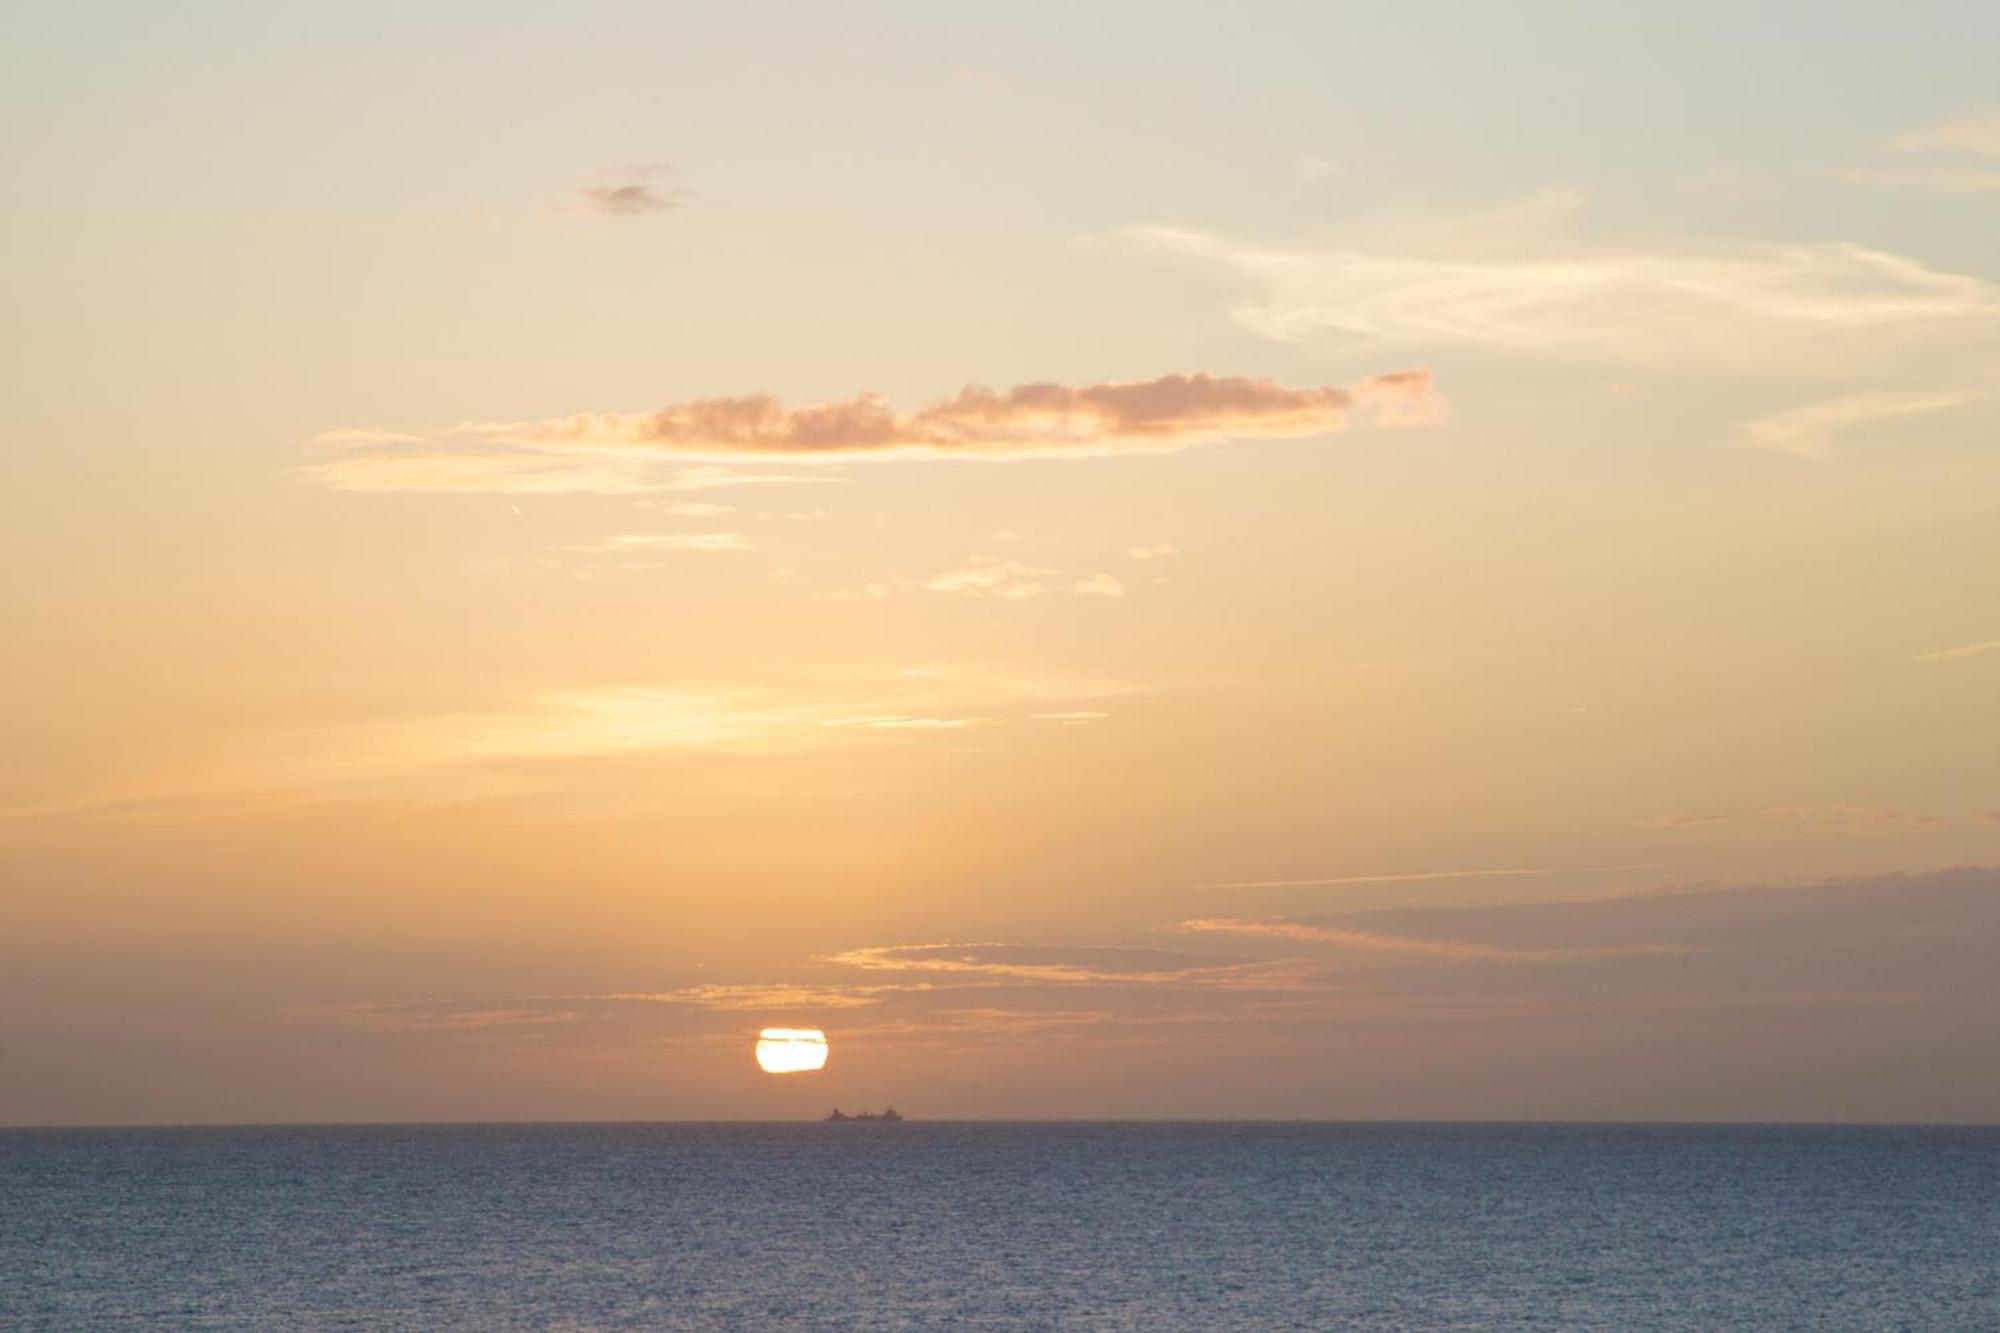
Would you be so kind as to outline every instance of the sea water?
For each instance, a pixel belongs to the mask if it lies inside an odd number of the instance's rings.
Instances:
[[[2000,1129],[1907,1128],[1292,1124],[911,1123],[898,1124],[451,1126],[0,1131],[0,1326],[9,1329],[1253,1329],[2000,1330]]]

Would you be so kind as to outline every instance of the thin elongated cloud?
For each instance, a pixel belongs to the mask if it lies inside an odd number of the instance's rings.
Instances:
[[[1913,660],[1929,662],[1951,661],[1983,655],[2000,649],[2000,639],[1996,639],[1962,645],[1916,654]]]
[[[1904,152],[1957,152],[2000,162],[2000,106],[1929,123],[1900,135],[1894,142],[1895,147]]]
[[[638,534],[619,534],[563,548],[571,552],[592,555],[642,555],[658,552],[740,552],[752,549],[750,541],[741,534],[722,532],[700,533]]]
[[[1970,194],[2000,191],[2000,107],[1939,120],[1893,137],[1884,146],[1894,160],[1867,165],[1834,168],[1826,174],[1845,183],[1875,188],[1915,190],[1937,194]]]
[[[635,216],[672,208],[679,201],[643,184],[617,185],[584,187],[578,191],[579,211],[600,216]]]
[[[617,687],[537,693],[489,709],[381,717],[248,737],[237,751],[189,768],[130,774],[107,787],[33,807],[0,808],[0,821],[71,817],[187,818],[203,813],[223,815],[323,799],[458,800],[505,796],[585,781],[604,763],[666,761],[677,757],[785,755],[867,743],[922,743],[928,735],[955,735],[974,725],[1028,723],[1035,715],[1132,693],[1138,686],[1114,680],[1042,678],[966,670],[792,680],[781,686]]]
[[[1199,918],[1180,921],[1178,929],[1185,932],[1272,938],[1298,942],[1334,945],[1373,952],[1462,961],[1550,962],[1619,957],[1674,955],[1689,952],[1685,947],[1665,944],[1565,947],[1510,946],[1472,941],[1421,938],[1278,919]]]
[[[1286,879],[1219,882],[1202,884],[1196,887],[1208,889],[1249,889],[1324,886],[1348,886],[1441,881],[1483,878],[1540,877],[1652,869],[1657,868],[1649,863],[1624,865],[1520,868],[1488,868]]]
[[[1841,435],[1879,423],[1947,411],[1972,401],[1977,395],[1966,392],[1915,392],[1849,395],[1787,409],[1748,421],[1741,428],[1742,439],[1752,446],[1811,460],[1821,460]]]
[[[1175,373],[1151,380],[1073,385],[1037,382],[1002,391],[973,385],[946,399],[904,413],[870,392],[833,402],[790,408],[772,395],[695,399],[640,413],[594,413],[528,422],[469,422],[426,436],[330,432],[304,474],[333,489],[364,491],[617,493],[686,487],[657,473],[668,463],[820,462],[949,457],[1095,456],[1160,453],[1224,441],[1302,439],[1339,432],[1358,418],[1393,426],[1435,422],[1445,411],[1427,370],[1410,370],[1371,378],[1353,386],[1286,386],[1264,378]]]
[[[1722,372],[1835,374],[1908,343],[1949,351],[1972,330],[2000,333],[2000,287],[1978,277],[1935,269],[1904,256],[1848,242],[1778,244],[1719,240],[1592,240],[1573,226],[1581,199],[1554,193],[1513,208],[1445,224],[1415,225],[1358,233],[1343,244],[1307,247],[1257,243],[1193,228],[1139,225],[1118,233],[1125,245],[1215,273],[1236,288],[1232,317],[1255,333],[1287,343],[1411,348],[1477,347],[1531,356]]]
[[[1267,962],[1248,962],[1162,949],[1105,945],[1052,946],[997,942],[977,943],[944,943],[858,947],[822,957],[821,962],[869,971],[910,972],[971,976],[1006,981],[1064,984],[1157,984],[1219,979],[1249,969],[1267,970]]]

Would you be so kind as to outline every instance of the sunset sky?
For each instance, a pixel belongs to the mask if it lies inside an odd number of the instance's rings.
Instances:
[[[0,625],[0,1123],[776,1117],[895,1104],[911,1115],[1999,1120],[2000,738],[2000,10],[1989,3],[1611,5],[94,5],[19,7],[0,27],[6,390]],[[751,1058],[761,1027],[824,1029],[824,1071],[769,1076]]]

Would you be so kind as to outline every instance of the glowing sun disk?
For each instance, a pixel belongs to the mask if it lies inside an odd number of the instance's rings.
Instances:
[[[755,1049],[756,1061],[765,1072],[779,1074],[819,1070],[824,1067],[828,1056],[828,1047],[824,1033],[817,1029],[768,1028],[761,1031]]]

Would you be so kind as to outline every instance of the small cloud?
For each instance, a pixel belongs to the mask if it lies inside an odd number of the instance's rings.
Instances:
[[[1074,725],[1086,724],[1108,718],[1109,714],[1101,711],[1089,710],[1074,710],[1070,711],[1031,714],[1031,720],[1048,721]]]
[[[1903,133],[1880,145],[1898,160],[1883,164],[1833,168],[1821,174],[1844,183],[1870,188],[1919,191],[1937,194],[1970,194],[2000,191],[2000,108],[1993,108],[1936,121]]]
[[[661,194],[647,184],[626,184],[611,186],[586,186],[578,191],[577,211],[584,215],[604,217],[621,217],[638,216],[670,209],[682,202],[678,196]]]
[[[1934,164],[1899,164],[1890,166],[1830,168],[1821,174],[1844,184],[1872,189],[1913,191],[1941,195],[1968,195],[2000,191],[2000,169],[1975,166],[1949,166]]]
[[[422,444],[426,438],[422,436],[371,428],[349,428],[321,432],[311,437],[315,445],[337,448],[343,446],[377,446],[407,444]]]
[[[1782,841],[1890,835],[1916,831],[1933,831],[1950,826],[1955,821],[1949,816],[1860,804],[1828,803],[1803,803],[1770,806],[1732,814],[1668,815],[1636,823],[1634,827],[1690,831],[1711,831],[1724,839],[1748,841]]]
[[[1295,176],[1301,185],[1310,185],[1322,182],[1341,174],[1341,168],[1329,159],[1320,156],[1307,154],[1299,156],[1294,163]]]
[[[1673,813],[1635,822],[1633,827],[1642,828],[1685,828],[1721,822],[1725,816],[1709,813]]]
[[[977,718],[936,718],[887,715],[823,721],[822,726],[841,728],[855,728],[867,730],[945,730],[961,729],[981,721]]]
[[[1138,561],[1145,561],[1172,557],[1180,554],[1179,548],[1172,542],[1161,542],[1156,544],[1127,547],[1126,553],[1129,558]]]
[[[1223,980],[1227,975],[1265,966],[1165,949],[1104,945],[1042,945],[991,942],[985,943],[892,945],[855,948],[822,957],[819,961],[863,970],[974,975],[1009,981],[1060,984],[1152,984]]]
[[[734,506],[707,502],[654,501],[638,501],[641,507],[650,508],[671,516],[680,517],[715,517],[735,512]]]
[[[1519,868],[1514,867],[1328,876],[1322,877],[1203,883],[1197,887],[1207,889],[1252,889],[1327,886],[1345,886],[1424,882],[1484,878],[1548,877],[1579,874],[1617,872],[1658,868],[1649,864]]]
[[[1178,927],[1181,931],[1278,938],[1290,941],[1328,944],[1376,952],[1465,961],[1544,962],[1684,954],[1690,951],[1682,946],[1651,944],[1596,947],[1519,947],[1458,940],[1418,938],[1275,919],[1210,919],[1183,920]]]
[[[743,535],[732,533],[681,533],[677,534],[630,534],[613,536],[564,548],[573,553],[595,555],[638,554],[652,552],[738,552],[752,549],[751,543]]]
[[[684,469],[657,488],[665,491],[694,492],[750,486],[831,483],[838,478],[820,475],[808,476],[788,474],[749,472],[722,465],[710,465]]]
[[[936,575],[923,585],[927,590],[965,596],[991,596],[1013,601],[1025,600],[1039,595],[1047,589],[1046,579],[1057,576],[1057,571],[1007,559],[977,556],[968,567]]]
[[[2000,162],[2000,107],[1937,121],[1902,134],[1894,140],[1892,146],[1904,153],[1959,153]]]
[[[1123,597],[1126,592],[1125,583],[1110,574],[1100,573],[1075,582],[1070,588],[1073,593],[1080,596]]]
[[[1945,411],[1970,402],[1979,395],[1963,392],[1891,393],[1853,395],[1807,404],[1754,419],[1741,425],[1742,436],[1748,444],[1805,459],[1822,459],[1836,438],[1853,430],[1880,422]]]
[[[1978,656],[2000,649],[2000,639],[1995,639],[1916,654],[1912,660],[1931,662],[1956,660]]]

